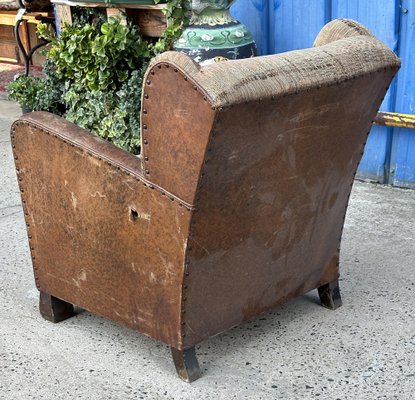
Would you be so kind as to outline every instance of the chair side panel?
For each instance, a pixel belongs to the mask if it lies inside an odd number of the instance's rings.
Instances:
[[[192,76],[182,71],[177,67],[167,62],[162,62],[152,66],[147,73],[143,89],[142,116],[142,128],[144,168],[147,178],[179,197],[189,204],[193,204],[200,171],[204,159],[206,147],[214,121],[215,113],[204,95],[196,85],[191,82]]]
[[[206,337],[216,334],[338,277],[339,246],[349,196],[355,173],[363,152],[365,141],[372,122],[395,70],[382,68],[382,71],[323,87],[317,87],[273,100],[258,101],[225,109],[219,116],[209,148],[210,157],[204,168],[189,240],[190,249],[187,258],[189,275],[186,279],[185,346],[191,346]]]
[[[180,346],[181,336],[180,325],[181,289],[184,270],[184,256],[187,239],[190,211],[156,189],[150,187],[131,174],[47,132],[28,124],[18,123],[12,136],[18,172],[30,242],[37,285],[40,290],[96,313],[122,323],[176,347]]]

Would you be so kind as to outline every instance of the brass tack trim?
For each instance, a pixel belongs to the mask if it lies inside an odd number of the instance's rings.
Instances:
[[[19,186],[20,190],[23,209],[24,216],[26,224],[26,228],[28,235],[29,244],[29,248],[31,253],[32,265],[34,274],[35,282],[36,287],[40,290],[40,287],[38,275],[38,270],[37,266],[34,261],[35,261],[34,248],[32,241],[32,235],[30,231],[30,224],[28,220],[29,213],[26,207],[26,201],[23,196],[24,196],[25,191],[22,185],[22,179],[21,174],[19,174],[18,181]],[[21,122],[17,122],[13,125],[12,130],[13,134],[11,135],[12,147],[14,149],[16,148],[15,139],[16,126]],[[21,169],[16,162],[16,171],[20,173]],[[17,160],[17,157],[14,158]]]

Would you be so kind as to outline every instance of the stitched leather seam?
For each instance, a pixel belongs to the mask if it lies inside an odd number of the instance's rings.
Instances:
[[[142,102],[141,130],[142,134],[143,146],[148,146],[150,141],[149,138],[149,132],[151,129],[147,121],[148,115],[146,107],[146,100],[149,99],[149,94],[151,91],[152,76],[154,76],[156,69],[167,68],[173,68],[174,73],[179,73],[186,81],[193,85],[194,90],[198,91],[203,95],[203,99],[212,103],[212,99],[208,95],[193,78],[188,76],[182,69],[173,63],[160,62],[154,65],[145,77],[145,88],[150,87],[148,92],[144,88]],[[179,342],[181,346],[186,335],[185,331],[186,321],[185,317],[186,309],[185,304],[187,299],[186,294],[188,286],[189,270],[188,252],[191,250],[191,245],[187,244],[184,260],[184,267],[181,291],[181,302],[179,322],[179,331],[180,333]],[[143,156],[144,168],[146,175],[151,175],[151,170],[149,164],[149,159],[144,149]],[[188,239],[190,242],[191,238],[191,226],[189,226],[188,231],[189,232]],[[212,134],[210,134],[208,148],[211,140],[212,140]],[[201,172],[199,172],[198,182],[199,181]],[[189,223],[191,222],[193,217],[191,216]],[[191,210],[194,212],[194,205]],[[206,152],[204,158],[206,157]]]

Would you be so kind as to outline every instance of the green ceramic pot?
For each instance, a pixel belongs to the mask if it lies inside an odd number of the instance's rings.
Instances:
[[[235,0],[192,0],[192,16],[189,27],[185,30],[174,46],[174,50],[184,52],[190,56],[196,61],[203,64],[229,59],[248,58],[256,55],[256,46],[253,38],[251,34],[245,26],[231,16],[229,9]]]

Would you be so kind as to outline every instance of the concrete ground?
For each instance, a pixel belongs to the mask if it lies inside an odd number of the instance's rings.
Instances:
[[[10,148],[9,129],[11,121],[20,113],[15,104],[0,99],[0,399],[97,399],[101,400],[154,399],[213,399],[328,399],[333,400],[414,399],[415,381],[415,192],[365,183],[355,183],[345,226],[341,257],[341,289],[344,306],[334,312],[322,308],[314,291],[246,324],[204,342],[197,349],[204,377],[190,385],[182,382],[176,375],[167,346],[120,325],[86,312],[56,325],[43,320],[38,313],[38,294],[34,284],[23,217]]]

